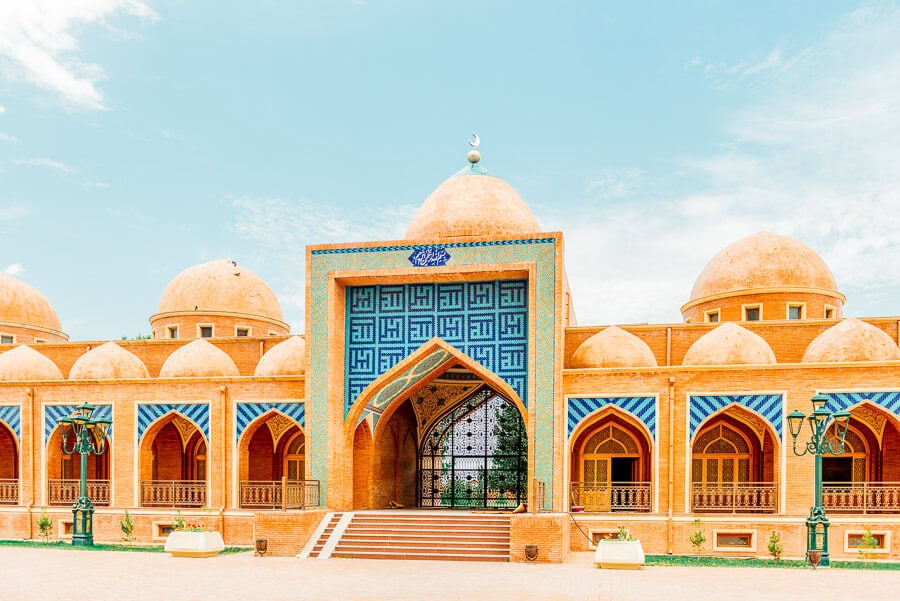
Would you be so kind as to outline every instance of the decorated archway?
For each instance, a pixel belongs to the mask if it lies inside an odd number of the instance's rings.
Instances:
[[[142,506],[201,507],[207,504],[207,441],[195,423],[178,412],[171,411],[158,419],[146,429],[140,442],[139,471],[141,485],[140,500]]]
[[[851,409],[850,425],[845,437],[844,452],[840,455],[825,455],[822,460],[823,504],[830,511],[848,513],[900,513],[900,466],[885,450],[900,444],[900,429],[897,418],[871,403],[862,403]],[[829,439],[835,440],[836,435],[833,424],[828,431]]]
[[[632,511],[649,512],[651,508],[651,442],[645,427],[623,411],[612,407],[607,407],[594,415],[584,426],[578,429],[571,441],[571,463],[570,506],[581,507],[585,511],[603,512],[614,511]]]
[[[697,431],[691,449],[691,509],[695,512],[714,512],[737,513],[741,512],[772,513],[776,511],[777,494],[776,477],[776,438],[767,423],[752,412],[740,406],[734,405],[711,416]]]
[[[47,442],[47,464],[48,504],[53,505],[71,505],[78,499],[81,473],[81,458],[79,454],[65,454],[62,450],[62,429],[57,425],[52,431]],[[110,458],[109,445],[106,445],[102,454],[90,454],[87,458],[86,484],[88,496],[96,506],[106,506],[110,504]],[[74,439],[70,438],[67,443],[71,447]]]
[[[513,508],[527,500],[527,438],[522,418],[517,407],[486,385],[457,404],[430,425],[422,439],[419,454],[419,504],[423,507],[470,507]]]
[[[4,422],[0,420],[0,504],[17,504],[19,497],[19,464],[17,439],[12,431]]]
[[[303,505],[306,470],[306,456],[305,433],[296,421],[275,410],[271,410],[253,421],[242,434],[238,445],[240,490],[239,503],[241,507],[264,509],[285,509]]]

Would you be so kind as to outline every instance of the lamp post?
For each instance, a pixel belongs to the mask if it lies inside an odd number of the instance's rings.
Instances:
[[[96,407],[84,402],[77,407],[73,416],[59,418],[58,423],[62,428],[62,449],[65,454],[70,455],[77,453],[81,455],[80,470],[79,497],[73,505],[73,525],[72,546],[93,546],[92,522],[94,507],[87,495],[87,458],[91,453],[101,455],[105,450],[108,429],[112,422],[105,419],[95,419],[91,417]],[[70,435],[74,435],[74,440],[69,444]]]
[[[844,451],[844,441],[849,424],[850,414],[847,410],[840,410],[833,413],[824,406],[831,399],[820,393],[812,397],[813,411],[808,416],[798,410],[792,411],[787,417],[793,441],[793,453],[798,456],[812,454],[815,459],[815,502],[806,521],[807,527],[807,561],[827,567],[831,566],[828,548],[828,533],[829,523],[823,503],[822,482],[822,456],[826,454],[841,455]],[[798,437],[804,421],[808,422],[810,430],[810,438],[805,442],[801,440],[798,451]],[[836,436],[826,440],[826,430],[832,418],[835,422]],[[819,562],[814,560],[820,556]]]

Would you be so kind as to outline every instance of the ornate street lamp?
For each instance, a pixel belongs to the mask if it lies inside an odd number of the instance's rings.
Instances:
[[[81,455],[80,472],[79,497],[73,505],[73,527],[72,546],[88,546],[93,545],[92,523],[94,507],[87,495],[87,458],[91,453],[99,455],[104,452],[108,435],[108,429],[112,422],[105,419],[93,419],[91,415],[97,407],[84,403],[77,407],[76,411],[72,416],[59,418],[58,423],[62,428],[62,449],[65,454],[70,455],[77,453]],[[72,444],[67,443],[73,434]]]
[[[826,454],[841,455],[844,451],[844,441],[849,424],[850,414],[847,410],[840,410],[833,413],[824,407],[830,398],[822,393],[812,396],[813,412],[807,416],[798,410],[792,411],[787,417],[793,441],[793,451],[795,455],[802,456],[808,453],[815,456],[815,503],[806,522],[807,526],[807,560],[814,565],[830,566],[830,559],[828,549],[828,533],[829,523],[823,503],[822,484],[822,456]],[[808,422],[811,434],[809,440],[805,442],[801,441],[799,451],[797,440],[804,421]],[[832,418],[835,424],[836,436],[826,440],[826,431]]]

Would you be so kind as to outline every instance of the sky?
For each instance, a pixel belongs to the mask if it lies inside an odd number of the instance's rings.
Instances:
[[[536,2],[137,0],[0,0],[0,269],[34,286],[48,298],[72,340],[103,340],[143,334],[168,282],[187,267],[219,258],[233,259],[263,278],[277,294],[293,333],[304,332],[306,244],[401,239],[416,209],[435,187],[466,164],[467,140],[475,131],[481,138],[482,165],[514,186],[546,231],[563,231],[569,278],[579,325],[679,322],[694,281],[708,261],[727,245],[762,229],[793,237],[811,246],[829,264],[846,299],[845,316],[900,316],[900,5],[892,2]]]

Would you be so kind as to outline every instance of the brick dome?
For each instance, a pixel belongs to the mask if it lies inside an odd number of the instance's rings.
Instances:
[[[0,273],[0,328],[16,335],[16,342],[32,343],[37,339],[46,341],[63,342],[68,340],[68,336],[62,332],[60,321],[54,309],[46,298],[35,288],[7,274]]]
[[[304,373],[305,355],[305,340],[299,336],[293,336],[276,345],[264,354],[257,365],[254,375],[259,376],[299,375]]]
[[[32,348],[22,345],[0,354],[0,381],[59,380],[63,380],[63,374],[56,364],[46,356]]]
[[[577,348],[570,361],[570,367],[575,368],[639,367],[657,367],[657,361],[650,347],[638,337],[616,326],[610,326],[587,339]]]
[[[417,211],[406,232],[405,239],[441,238],[446,239],[464,239],[483,236],[533,233],[543,231],[528,207],[512,187],[503,180],[492,175],[478,165],[470,165],[445,181],[433,191]]]
[[[240,375],[237,366],[228,354],[204,339],[197,339],[176,350],[165,361],[160,371],[160,378],[175,377],[203,377],[236,376]]]
[[[704,335],[694,342],[683,357],[682,365],[725,365],[748,364],[776,364],[776,358],[769,344],[760,336],[742,327],[732,323],[724,323]]]
[[[149,374],[147,367],[137,356],[121,347],[111,340],[89,351],[77,359],[70,370],[69,380],[129,379],[148,378]]]
[[[155,338],[182,338],[283,335],[289,333],[289,326],[283,320],[282,310],[275,294],[267,284],[249,269],[230,260],[220,259],[201,264],[184,270],[171,281],[163,292],[156,314],[149,319]],[[205,325],[213,328],[211,335],[204,335],[199,329]]]
[[[817,253],[800,241],[787,237],[767,232],[759,232],[734,243],[715,255],[698,277],[691,292],[691,300],[732,291],[765,288],[802,287],[837,291],[837,285],[829,268]]]
[[[824,331],[809,344],[802,359],[803,362],[842,362],[865,361],[892,361],[900,359],[900,348],[887,333],[873,325],[854,318],[848,318]]]

